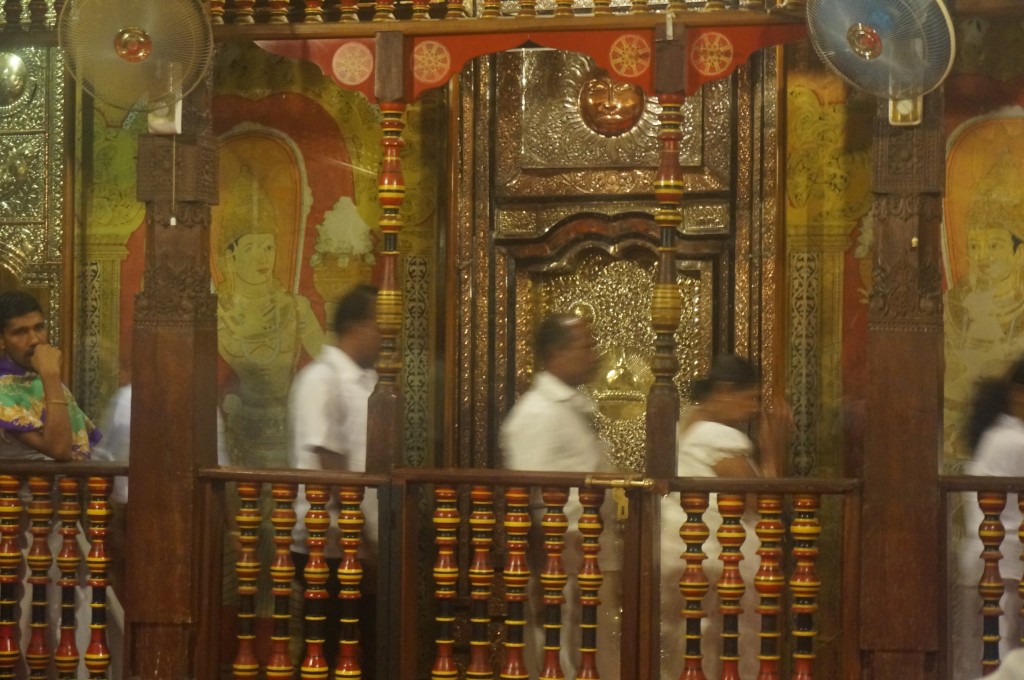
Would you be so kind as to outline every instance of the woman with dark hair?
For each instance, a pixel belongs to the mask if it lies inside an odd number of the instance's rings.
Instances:
[[[974,455],[965,468],[965,474],[983,476],[1024,477],[1024,357],[1014,362],[1002,377],[985,379],[977,382],[966,422],[966,439]],[[961,624],[957,626],[954,641],[956,678],[974,678],[980,673],[982,654],[982,618],[979,612],[981,604],[977,589],[984,566],[981,556],[983,548],[978,532],[983,516],[975,493],[967,493],[964,499],[965,536],[959,547],[959,579],[962,607],[958,613]],[[998,570],[1005,584],[1004,594],[1000,602],[1004,614],[1000,619],[1000,657],[1005,658],[1009,651],[1020,645],[1020,616],[1021,602],[1018,585],[1024,573],[1024,564],[1021,560],[1022,545],[1018,533],[1022,518],[1016,494],[1008,494],[1000,518],[1005,530]]]
[[[744,478],[777,476],[784,438],[788,430],[777,423],[778,418],[788,418],[788,409],[780,399],[774,414],[764,413],[761,402],[761,384],[756,371],[749,361],[735,354],[716,356],[707,377],[694,383],[693,396],[696,403],[680,421],[677,437],[677,474],[681,477],[721,477]],[[678,584],[685,565],[679,557],[685,547],[677,533],[686,516],[675,496],[670,496],[662,503],[662,594],[663,635],[662,640],[662,678],[678,677],[683,654],[682,620]],[[711,534],[702,547],[708,559],[704,563],[705,574],[710,582],[710,591],[704,602],[707,615],[702,622],[703,671],[707,677],[718,677],[722,649],[719,604],[715,587],[722,574],[721,549],[715,534],[722,523],[715,494],[711,494],[704,520]],[[754,677],[758,671],[756,601],[753,579],[759,565],[755,533],[756,509],[749,501],[743,521],[746,532],[739,569],[747,588],[741,603],[743,613],[740,618],[740,672],[743,677]],[[756,445],[749,433],[752,428],[756,430]]]

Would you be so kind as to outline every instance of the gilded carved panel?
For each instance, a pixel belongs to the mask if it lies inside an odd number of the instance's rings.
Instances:
[[[531,293],[520,297],[516,312],[518,337],[531,338],[533,321],[553,312],[573,313],[591,320],[601,360],[597,377],[584,388],[599,406],[597,425],[601,438],[608,443],[614,463],[621,469],[643,472],[646,462],[646,396],[654,380],[650,365],[653,357],[655,333],[651,321],[651,307],[656,269],[654,259],[618,259],[593,249],[582,255],[568,270],[552,275],[524,275]],[[680,259],[677,279],[682,305],[676,340],[676,351],[680,369],[676,377],[681,403],[689,403],[689,388],[693,379],[702,375],[709,365],[712,354],[713,320],[713,268],[710,262]],[[517,383],[527,385],[532,371],[532,348],[527,340],[517,346]]]
[[[64,156],[63,152],[64,106],[62,61],[56,49],[28,46],[0,50],[0,262],[13,284],[36,292],[47,305],[53,341],[60,345],[63,333],[64,287],[62,282],[64,225]]]

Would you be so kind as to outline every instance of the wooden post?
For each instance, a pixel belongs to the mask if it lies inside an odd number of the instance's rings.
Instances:
[[[216,296],[210,292],[210,206],[217,201],[216,146],[209,129],[210,83],[183,101],[183,136],[142,135],[139,140],[137,194],[146,205],[145,287],[136,297],[130,470],[131,518],[127,528],[126,677],[143,679],[182,678],[212,679],[217,676],[219,661],[215,635],[210,634],[220,616],[221,507],[211,507],[196,476],[197,468],[216,465]]]
[[[860,642],[864,676],[880,680],[937,679],[943,584],[936,579],[936,565],[944,562],[939,535],[946,525],[937,483],[939,465],[943,351],[940,252],[941,196],[944,185],[944,137],[942,129],[942,93],[925,96],[924,121],[917,127],[894,127],[887,122],[887,101],[879,100],[875,121],[874,217],[876,244],[873,284],[870,297],[867,360],[869,374],[864,446],[860,610]]]

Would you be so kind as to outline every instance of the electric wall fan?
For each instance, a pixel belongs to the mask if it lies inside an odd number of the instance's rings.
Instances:
[[[812,45],[828,66],[855,88],[889,100],[889,116],[891,124],[910,125],[921,122],[922,96],[940,85],[952,67],[955,54],[954,28],[949,14],[942,0],[808,0],[806,10]]]
[[[116,108],[149,112],[150,132],[164,134],[180,133],[181,101],[202,79],[210,67],[213,51],[212,31],[199,0],[66,0],[58,21],[58,38],[65,55],[67,68],[83,89],[98,99]]]

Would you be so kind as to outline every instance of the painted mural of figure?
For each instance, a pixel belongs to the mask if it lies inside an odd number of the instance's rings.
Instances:
[[[945,444],[953,460],[966,460],[969,456],[957,434],[961,430],[973,383],[979,376],[999,373],[1024,350],[1024,250],[1020,247],[1024,230],[1019,224],[1024,206],[1024,192],[1021,188],[1024,170],[1007,149],[990,167],[977,184],[965,213],[959,276],[956,267],[949,268],[951,285],[944,299],[945,361]]]
[[[287,467],[287,394],[302,355],[316,356],[323,342],[323,330],[306,297],[285,289],[275,275],[277,252],[276,222],[272,206],[260,197],[250,178],[242,174],[234,189],[237,208],[226,211],[220,233],[220,268],[224,278],[218,288],[218,344],[220,355],[234,373],[235,379],[223,401],[230,457],[233,464],[249,467]],[[256,201],[245,200],[246,191],[255,191]],[[250,182],[250,186],[237,188],[237,184]]]

